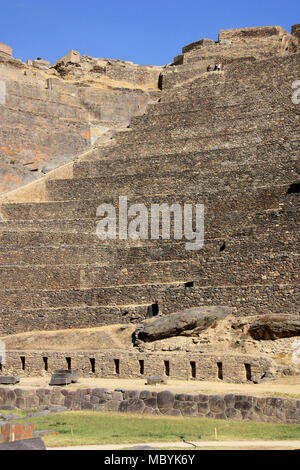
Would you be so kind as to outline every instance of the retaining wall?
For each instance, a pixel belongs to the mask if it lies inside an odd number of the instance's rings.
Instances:
[[[176,394],[166,390],[158,392],[147,390],[139,391],[135,390],[125,391],[120,389],[112,390],[101,388],[70,390],[64,388],[54,387],[27,390],[18,388],[0,388],[0,406],[10,406],[26,410],[44,409],[54,405],[62,406],[69,410],[94,410],[114,412],[135,413],[149,415],[162,415],[239,420],[293,424],[300,423],[300,400],[283,398],[259,397],[230,394],[222,395],[209,395],[201,394],[191,395],[182,393]]]

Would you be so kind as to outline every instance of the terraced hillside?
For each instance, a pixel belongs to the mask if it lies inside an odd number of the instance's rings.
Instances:
[[[280,51],[285,31],[276,28],[272,33],[266,28],[248,41],[246,33],[223,32],[223,40],[213,46],[200,43],[184,50],[179,65],[167,67],[161,78],[161,96],[158,102],[148,106],[145,114],[133,118],[128,130],[117,133],[111,145],[96,148],[74,162],[72,179],[50,179],[45,182],[46,196],[43,202],[4,202],[1,207],[0,248],[1,275],[0,308],[2,334],[8,335],[27,331],[84,328],[116,323],[139,323],[154,308],[155,313],[166,314],[194,306],[226,305],[233,307],[233,315],[239,317],[266,314],[297,314],[299,310],[299,254],[298,250],[299,168],[299,124],[300,106],[292,102],[292,83],[300,77],[300,51]],[[98,240],[96,233],[96,209],[102,203],[113,203],[117,209],[119,196],[128,196],[128,203],[142,203],[149,207],[151,203],[178,203],[205,204],[205,244],[202,250],[186,251],[184,240]],[[222,60],[222,72],[206,72],[207,63]]]

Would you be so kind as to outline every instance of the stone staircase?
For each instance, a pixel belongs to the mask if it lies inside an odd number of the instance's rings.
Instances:
[[[3,221],[0,225],[0,310],[2,335],[25,331],[91,327],[113,323],[137,323],[147,315],[148,307],[155,304],[163,314],[199,305],[231,305],[238,316],[271,313],[297,313],[299,257],[297,251],[298,232],[297,213],[299,206],[299,108],[291,102],[292,82],[300,77],[300,53],[280,55],[275,48],[252,61],[247,58],[227,65],[221,73],[206,73],[194,67],[196,62],[204,59],[194,51],[187,62],[164,74],[160,102],[149,105],[145,114],[132,119],[129,130],[118,133],[110,146],[100,147],[74,162],[72,179],[47,179],[45,202],[3,203],[1,209]],[[128,203],[142,203],[149,207],[153,203],[182,203],[205,204],[205,246],[199,251],[187,251],[183,240],[99,240],[96,235],[96,208],[103,203],[112,203],[118,209],[118,196],[128,196]]]

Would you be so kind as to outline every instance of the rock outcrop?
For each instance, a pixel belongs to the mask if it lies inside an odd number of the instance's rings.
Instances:
[[[257,319],[251,323],[248,331],[250,335],[253,339],[260,340],[275,340],[281,338],[285,338],[297,336],[300,336],[300,317],[295,315],[266,315]]]
[[[137,339],[148,342],[151,341],[155,341],[170,337],[183,335],[188,336],[195,335],[208,328],[216,325],[216,322],[224,318],[232,312],[231,307],[219,306],[212,307],[199,307],[190,309],[150,321],[140,325],[137,327],[136,334]]]

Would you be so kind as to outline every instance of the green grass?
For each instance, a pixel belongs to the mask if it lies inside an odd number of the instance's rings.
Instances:
[[[145,443],[153,441],[168,442],[180,441],[180,435],[186,440],[215,440],[215,427],[217,430],[218,440],[275,440],[300,439],[300,425],[284,425],[268,423],[241,422],[235,421],[198,418],[154,417],[140,415],[116,414],[93,411],[72,411],[64,413],[52,414],[41,417],[27,419],[25,420],[35,423],[35,430],[52,430],[60,434],[51,434],[43,438],[47,446],[93,445],[100,444],[123,444]],[[20,418],[17,422],[23,422]]]
[[[18,410],[1,410],[0,408],[0,414],[4,415],[8,415],[13,414],[21,417],[25,417],[29,412],[28,411]]]

